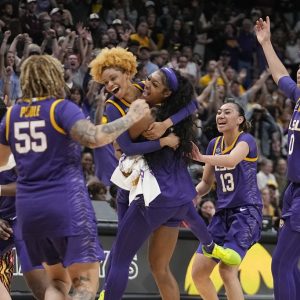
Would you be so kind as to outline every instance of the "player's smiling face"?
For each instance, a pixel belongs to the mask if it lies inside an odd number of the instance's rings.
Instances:
[[[231,103],[226,103],[219,108],[216,116],[216,120],[218,131],[224,133],[224,132],[233,130],[239,127],[239,125],[243,122],[243,118],[244,117],[240,116],[235,104]]]
[[[149,75],[145,81],[145,85],[143,93],[143,97],[149,104],[149,105],[153,106],[157,104],[161,103],[169,96],[170,96],[171,92],[166,86],[163,81],[163,79],[160,71],[156,71]]]
[[[108,68],[103,71],[101,78],[101,83],[104,84],[107,91],[108,92],[114,95],[119,99],[123,98],[126,93],[128,88],[129,88],[128,83],[130,82],[129,79],[129,75],[120,69],[116,68]]]

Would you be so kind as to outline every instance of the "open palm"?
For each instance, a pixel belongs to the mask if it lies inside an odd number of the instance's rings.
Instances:
[[[270,29],[270,18],[267,16],[265,21],[261,18],[256,21],[255,30],[257,38],[259,43],[262,44],[267,41],[269,41],[271,36]]]

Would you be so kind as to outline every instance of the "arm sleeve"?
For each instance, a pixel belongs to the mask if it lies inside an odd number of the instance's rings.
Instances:
[[[292,101],[296,102],[300,97],[300,90],[297,86],[296,82],[293,81],[290,76],[284,76],[279,79],[278,86],[284,93],[286,97],[290,98]]]
[[[144,154],[156,151],[160,149],[162,149],[161,148],[159,140],[152,141],[138,142],[133,142],[130,137],[128,130],[121,135],[117,138],[117,141],[122,151],[128,156],[140,154]],[[105,111],[105,113],[107,117],[109,122],[111,122],[121,117],[123,117],[122,116],[118,110],[112,105],[111,104],[107,104]]]
[[[170,118],[172,121],[173,125],[179,124],[178,123],[186,118],[195,112],[198,108],[197,102],[196,100],[192,100],[189,104],[180,110],[175,114],[170,117]]]
[[[77,105],[72,102],[68,100],[64,100],[57,105],[55,109],[55,121],[56,119],[58,125],[62,127],[68,134],[73,126],[77,121],[86,119],[82,111]]]

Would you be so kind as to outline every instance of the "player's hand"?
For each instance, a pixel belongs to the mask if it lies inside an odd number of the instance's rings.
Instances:
[[[167,136],[160,139],[160,143],[161,147],[163,147],[167,146],[173,148],[175,150],[177,149],[180,143],[180,140],[178,136],[177,136],[173,133],[172,133]]]
[[[261,18],[256,21],[255,30],[258,42],[262,45],[264,43],[270,41],[271,37],[270,28],[270,18],[267,16],[265,21]]]
[[[167,129],[164,123],[162,122],[153,122],[149,127],[143,134],[144,137],[150,140],[154,140],[159,138],[165,133]]]
[[[150,112],[149,105],[145,102],[147,101],[140,99],[136,99],[131,105],[128,111],[127,116],[131,117],[134,121],[135,122],[139,121],[140,120]]]
[[[192,151],[190,157],[193,160],[197,161],[202,162],[202,156],[203,156],[199,149],[197,145],[192,142]]]
[[[7,240],[8,240],[13,233],[13,231],[9,224],[6,220],[0,219],[0,239]]]

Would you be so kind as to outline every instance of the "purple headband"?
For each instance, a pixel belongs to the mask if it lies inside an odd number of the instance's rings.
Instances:
[[[177,77],[173,69],[166,67],[164,67],[159,70],[162,71],[166,77],[167,83],[169,87],[169,88],[172,92],[176,92],[178,88],[178,82]]]

